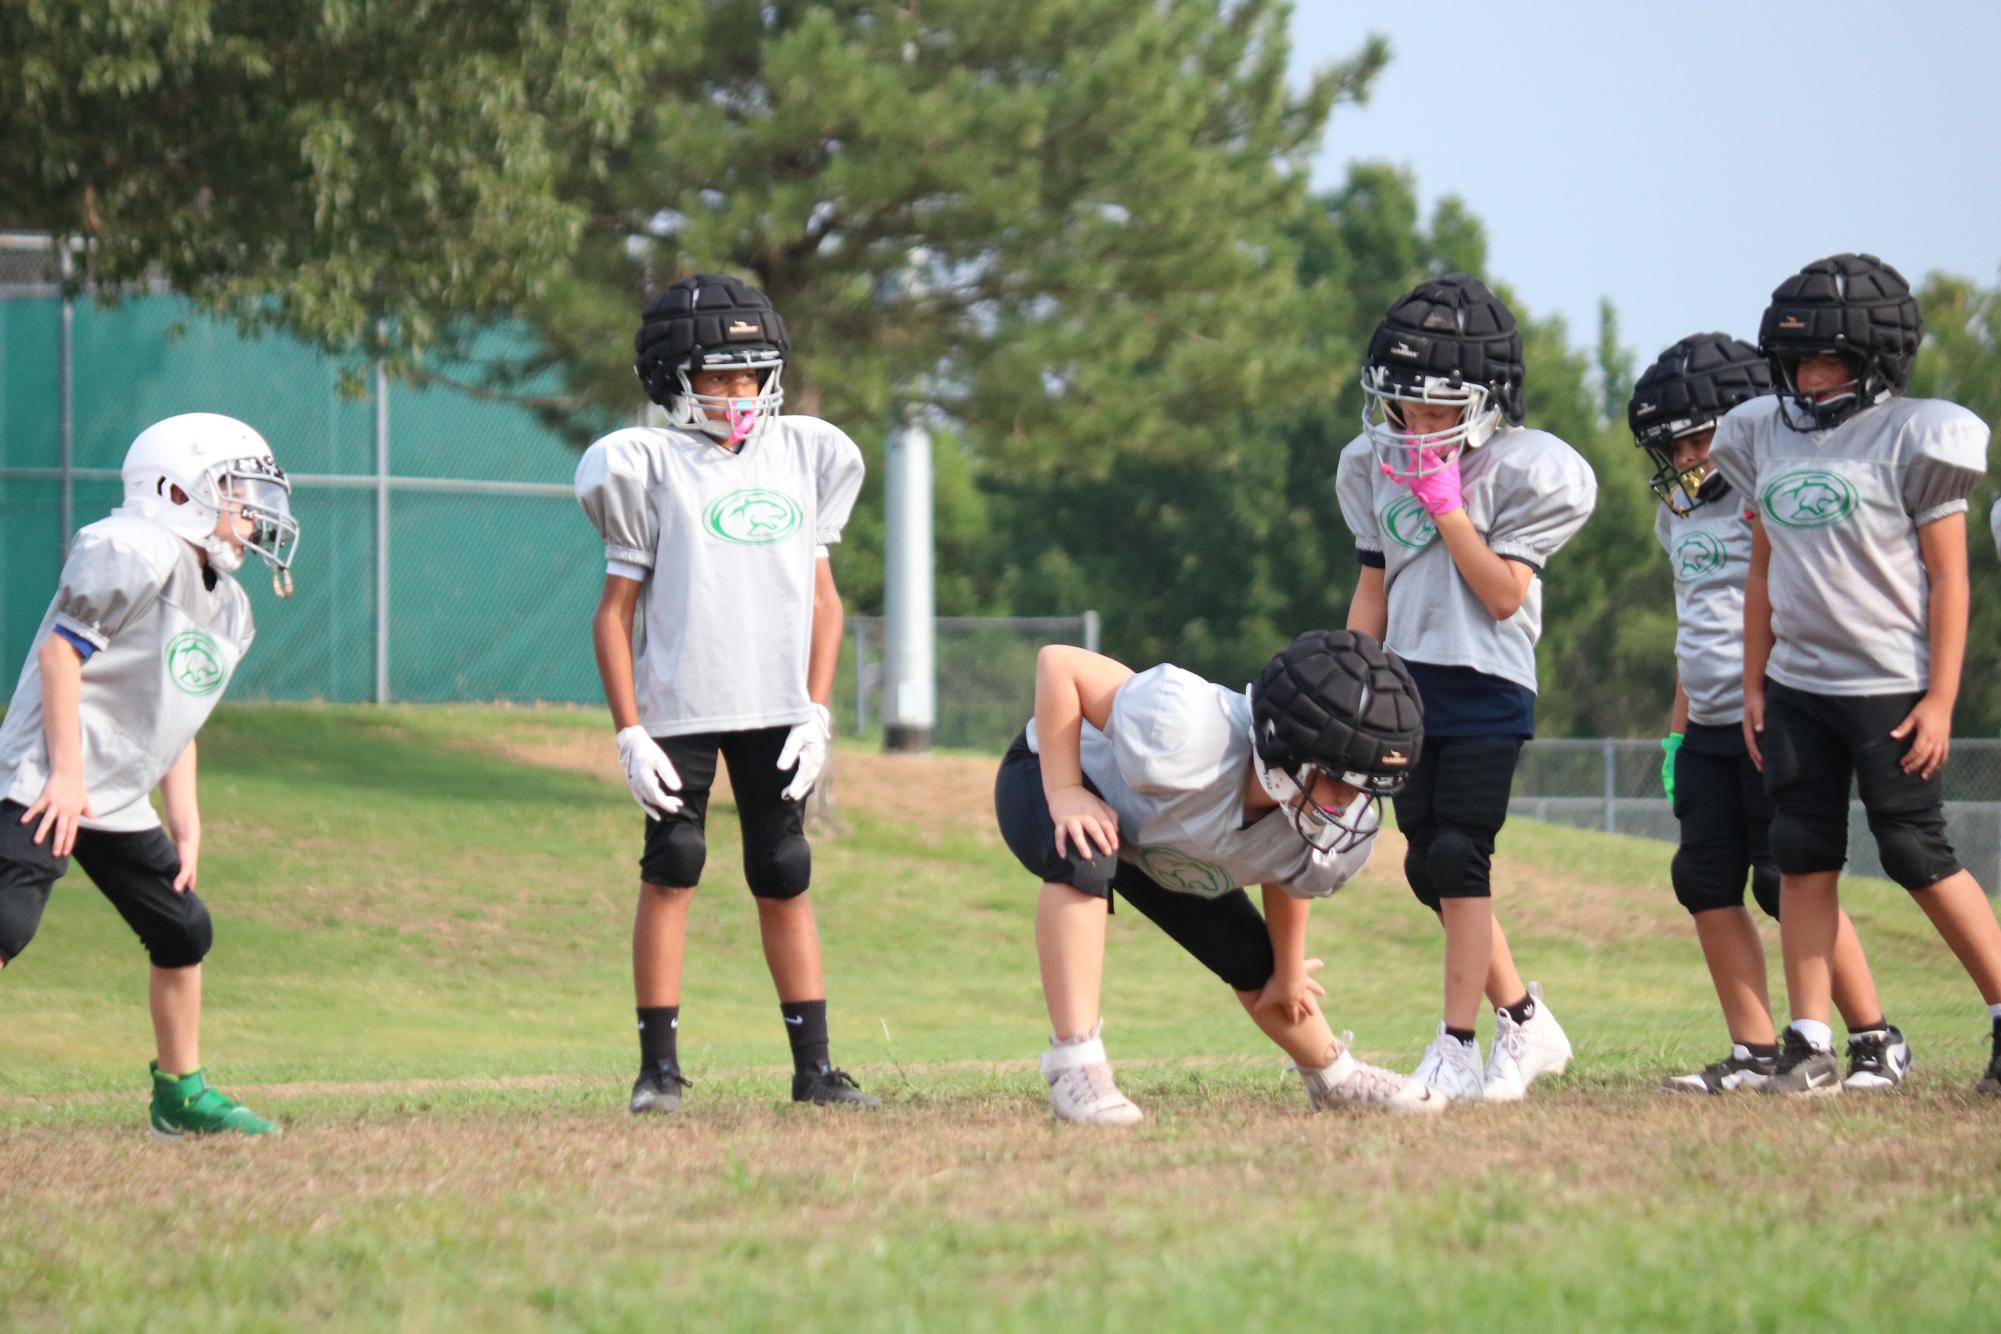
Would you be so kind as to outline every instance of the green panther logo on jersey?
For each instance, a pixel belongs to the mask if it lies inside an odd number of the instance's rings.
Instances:
[[[1223,868],[1196,858],[1169,845],[1140,845],[1133,850],[1134,858],[1142,871],[1164,888],[1205,898],[1217,898],[1239,887]]]
[[[1853,485],[1840,474],[1820,469],[1802,469],[1781,474],[1764,488],[1761,499],[1764,514],[1771,521],[1787,528],[1806,529],[1832,526],[1850,517],[1858,507],[1858,497]]]
[[[1385,532],[1400,545],[1412,549],[1421,549],[1431,543],[1436,536],[1436,528],[1432,517],[1415,497],[1407,495],[1396,500],[1382,512],[1381,518]]]
[[[780,541],[797,531],[803,521],[803,513],[798,503],[780,492],[762,488],[747,488],[731,492],[714,501],[704,513],[704,528],[719,538],[736,544],[759,545]]]
[[[228,675],[216,640],[200,629],[190,629],[181,632],[170,639],[165,648],[164,657],[169,676],[180,689],[193,696],[204,696],[220,690]]]
[[[1675,545],[1672,555],[1675,579],[1679,581],[1692,581],[1721,570],[1728,560],[1722,543],[1710,533],[1696,531],[1686,535]]]

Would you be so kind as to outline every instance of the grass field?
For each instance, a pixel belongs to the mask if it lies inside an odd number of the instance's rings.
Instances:
[[[1856,881],[1845,896],[1919,1066],[1899,1094],[1800,1103],[1669,1098],[1654,1091],[1662,1072],[1714,1058],[1724,1040],[1688,925],[1668,890],[1664,845],[1519,823],[1504,833],[1497,891],[1518,952],[1577,1043],[1574,1071],[1514,1107],[1466,1107],[1433,1122],[1305,1115],[1294,1081],[1222,988],[1130,912],[1115,917],[1106,997],[1108,1046],[1150,1121],[1124,1134],[1053,1126],[1032,1063],[1045,1035],[1030,938],[1032,889],[991,832],[988,760],[840,755],[840,835],[816,840],[816,899],[828,956],[836,1058],[889,1104],[868,1117],[791,1108],[785,1046],[739,871],[732,810],[719,804],[690,949],[681,1052],[696,1086],[681,1118],[636,1123],[622,1110],[635,1059],[626,957],[638,823],[599,715],[571,712],[253,707],[222,711],[203,738],[204,892],[219,920],[203,1045],[217,1081],[287,1126],[273,1141],[165,1143],[145,1135],[144,955],[80,875],[60,886],[34,947],[0,977],[0,1328],[544,1328],[1479,1327],[1993,1328],[2001,1284],[2001,1109],[1967,1091],[1987,1053],[1978,999],[1915,909],[1885,883]],[[1389,835],[1368,876],[1314,913],[1330,1016],[1369,1058],[1409,1068],[1435,1024],[1438,936],[1395,876],[1401,849]]]

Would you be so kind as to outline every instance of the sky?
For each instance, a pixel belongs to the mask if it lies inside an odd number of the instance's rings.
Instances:
[[[1576,346],[1594,342],[1599,297],[1611,297],[1639,367],[1683,335],[1719,328],[1751,341],[1772,288],[1811,259],[1846,250],[1874,252],[1916,282],[1938,269],[1992,285],[2001,277],[2001,135],[1996,135],[1995,61],[2001,57],[2001,4],[1892,4],[1823,0],[1811,6],[1715,3],[1451,3],[1376,5],[1294,0],[1293,67],[1298,76],[1354,51],[1370,31],[1389,37],[1393,54],[1366,107],[1337,107],[1312,168],[1315,185],[1338,184],[1351,160],[1381,159],[1409,167],[1427,206],[1446,193],[1461,196],[1487,227],[1489,268],[1535,314],[1562,313]]]

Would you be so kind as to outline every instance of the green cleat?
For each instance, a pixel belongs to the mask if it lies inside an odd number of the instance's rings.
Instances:
[[[220,1091],[208,1085],[201,1070],[177,1077],[161,1072],[156,1060],[151,1066],[154,1090],[150,1110],[152,1132],[165,1137],[233,1132],[251,1135],[278,1133],[278,1125],[254,1113]]]

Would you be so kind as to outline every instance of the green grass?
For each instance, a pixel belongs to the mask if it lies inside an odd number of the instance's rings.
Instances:
[[[636,1124],[622,1110],[634,1057],[627,966],[637,824],[600,716],[588,711],[226,708],[203,737],[204,893],[218,917],[203,1047],[217,1080],[286,1123],[282,1139],[166,1144],[144,1136],[145,959],[124,925],[78,874],[59,886],[34,947],[0,977],[0,1326],[107,1329],[184,1318],[230,1328],[1048,1327],[1988,1327],[2001,1277],[2000,1107],[1966,1093],[1986,1053],[1978,998],[1915,908],[1880,881],[1844,886],[1890,1010],[1914,1040],[1920,1066],[1902,1093],[1800,1106],[1753,1099],[1673,1100],[1653,1092],[1663,1071],[1714,1058],[1724,1037],[1690,931],[1668,888],[1664,845],[1518,822],[1503,833],[1497,892],[1516,950],[1577,1043],[1575,1070],[1518,1107],[1468,1107],[1432,1123],[1304,1115],[1292,1080],[1222,988],[1130,911],[1114,918],[1106,996],[1108,1045],[1150,1121],[1124,1135],[1051,1126],[1031,1062],[1045,1035],[1030,934],[1032,887],[992,835],[977,765],[911,767],[908,800],[876,800],[887,762],[845,751],[841,835],[816,839],[815,899],[827,952],[836,1057],[890,1104],[876,1117],[814,1115],[785,1106],[786,1052],[740,873],[733,810],[719,804],[691,932],[681,1050],[697,1086],[682,1118]],[[1435,1024],[1440,939],[1385,857],[1313,919],[1330,1017],[1373,1059],[1409,1067]]]

